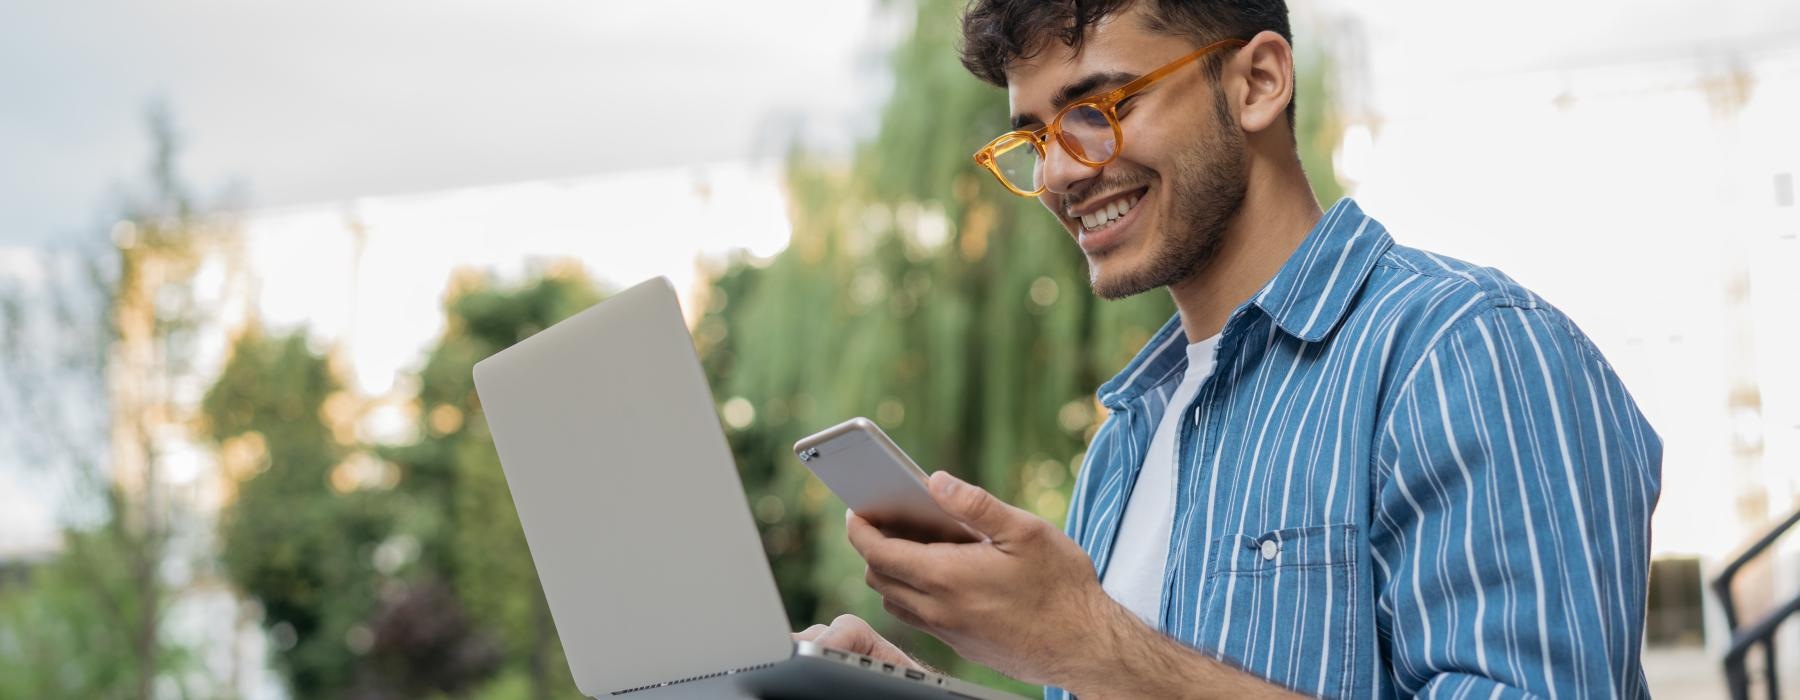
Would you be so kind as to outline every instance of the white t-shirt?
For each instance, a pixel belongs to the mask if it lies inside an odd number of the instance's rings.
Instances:
[[[1151,441],[1138,477],[1129,499],[1102,584],[1104,591],[1153,627],[1160,629],[1162,590],[1172,528],[1178,442],[1180,423],[1201,384],[1214,370],[1214,352],[1219,335],[1187,345],[1187,367],[1165,410]]]

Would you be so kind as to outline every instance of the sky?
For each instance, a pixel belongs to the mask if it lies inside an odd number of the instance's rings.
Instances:
[[[868,26],[876,11],[869,0],[794,0],[775,3],[703,2],[574,2],[441,3],[416,0],[299,3],[190,1],[65,3],[0,0],[0,232],[0,245],[39,245],[106,228],[119,184],[138,182],[149,152],[143,116],[153,101],[165,105],[183,134],[183,170],[210,199],[245,208],[263,208],[480,185],[781,155],[797,130],[822,147],[846,144],[881,86],[868,50],[883,33]]]
[[[248,269],[254,276],[259,322],[278,331],[305,327],[321,339],[341,340],[353,364],[351,382],[366,396],[384,395],[417,366],[422,350],[443,331],[441,305],[449,272],[459,269],[487,270],[505,282],[516,281],[557,262],[574,261],[608,293],[656,275],[669,277],[690,312],[695,289],[704,285],[697,256],[718,267],[733,253],[764,260],[786,247],[790,227],[778,166],[727,162],[605,175],[455,189],[432,193],[363,198],[340,204],[298,206],[256,211],[244,223]],[[654,212],[655,224],[615,230],[619,212]],[[228,325],[242,320],[227,311],[219,321]],[[351,234],[352,226],[364,234],[360,249]],[[223,333],[212,352],[223,357]]]
[[[873,108],[884,88],[879,49],[905,25],[871,0],[592,2],[535,0],[488,4],[425,1],[280,3],[209,0],[55,2],[0,1],[0,245],[40,245],[106,229],[122,183],[136,182],[148,153],[142,115],[154,101],[167,106],[185,136],[183,161],[191,180],[218,202],[256,208],[779,155],[796,132],[825,147],[841,147],[872,124]],[[1429,114],[1431,91],[1418,88],[1475,75],[1664,57],[1676,59],[1780,43],[1800,32],[1800,3],[1771,0],[1532,0],[1484,4],[1399,0],[1292,2],[1297,22],[1330,43],[1357,45],[1371,76],[1361,92],[1391,113]]]

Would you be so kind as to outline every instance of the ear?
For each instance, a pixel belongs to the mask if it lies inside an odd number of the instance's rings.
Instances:
[[[1294,96],[1294,67],[1292,46],[1275,31],[1262,31],[1241,48],[1227,66],[1226,79],[1240,127],[1247,133],[1259,133],[1285,122],[1287,106]]]

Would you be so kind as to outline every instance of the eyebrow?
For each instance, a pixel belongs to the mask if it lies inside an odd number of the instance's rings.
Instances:
[[[1089,96],[1105,88],[1110,88],[1122,85],[1136,79],[1140,75],[1121,71],[1106,71],[1089,74],[1062,87],[1052,98],[1052,109],[1057,110],[1078,99]],[[1014,130],[1022,130],[1029,125],[1043,122],[1031,113],[1022,113],[1012,117],[1011,123]]]

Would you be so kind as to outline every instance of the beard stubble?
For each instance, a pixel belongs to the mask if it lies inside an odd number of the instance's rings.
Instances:
[[[1247,189],[1244,136],[1235,129],[1221,92],[1214,101],[1214,130],[1177,154],[1163,182],[1169,206],[1168,227],[1150,244],[1149,259],[1139,268],[1125,270],[1112,279],[1101,279],[1093,262],[1089,261],[1090,284],[1097,296],[1110,300],[1126,298],[1149,290],[1185,282],[1203,273],[1221,244],[1228,224],[1240,209]]]

